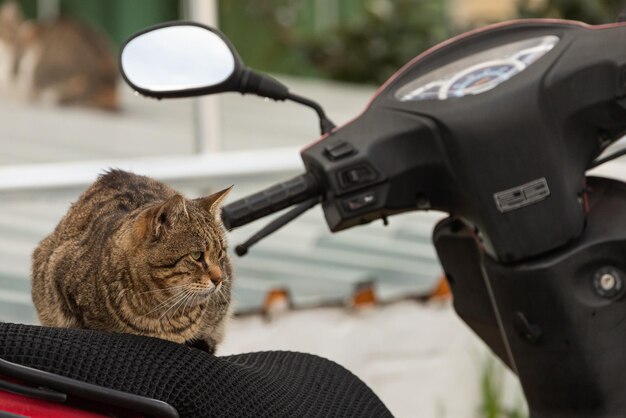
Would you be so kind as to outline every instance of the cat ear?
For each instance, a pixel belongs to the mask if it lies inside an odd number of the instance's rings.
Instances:
[[[216,219],[220,219],[221,210],[220,212],[222,203],[231,191],[234,186],[231,186],[218,192],[212,194],[208,196],[200,198],[193,200],[197,203],[203,208],[212,214]]]
[[[16,1],[10,1],[4,2],[0,8],[0,24],[5,25],[9,25],[18,26],[22,21],[22,14],[21,9],[19,5]]]
[[[140,214],[136,224],[136,231],[141,238],[152,238],[157,239],[163,235],[181,216],[189,216],[187,211],[185,199],[182,195],[176,194],[164,202],[156,206],[151,207],[145,210]]]

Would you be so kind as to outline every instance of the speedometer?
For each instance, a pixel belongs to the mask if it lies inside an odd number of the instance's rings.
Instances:
[[[444,100],[479,94],[489,91],[523,71],[550,51],[559,41],[559,36],[549,35],[516,41],[469,55],[455,61],[444,63],[436,69],[416,78],[402,86],[396,91],[395,96],[399,101]]]
[[[459,73],[446,83],[439,92],[438,98],[442,100],[474,94],[479,94],[485,91],[490,90],[521,71],[526,67],[520,62],[511,60],[495,60],[479,64]]]
[[[439,97],[441,89],[444,83],[442,82],[434,82],[426,85],[411,92],[407,96],[407,100],[419,100],[436,99]]]

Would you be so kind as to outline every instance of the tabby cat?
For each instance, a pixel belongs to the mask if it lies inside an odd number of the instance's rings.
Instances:
[[[232,282],[232,267],[226,251],[226,243],[220,217],[220,207],[230,188],[199,199],[188,200],[167,185],[153,179],[118,170],[111,170],[98,178],[71,207],[54,231],[41,242],[34,252],[32,262],[32,294],[41,324],[45,326],[86,328],[151,336],[180,343],[188,343],[212,352],[223,337],[225,321],[228,317]]]
[[[53,19],[40,22],[24,21],[18,4],[14,1],[6,1],[0,8],[0,91],[6,96],[26,101],[46,102],[51,104],[91,106],[115,111],[118,107],[117,85],[118,79],[117,61],[112,46],[106,36],[91,26],[76,19],[64,18]]]

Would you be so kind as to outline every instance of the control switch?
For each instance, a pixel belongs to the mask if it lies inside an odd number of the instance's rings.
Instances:
[[[339,174],[339,178],[340,184],[343,188],[350,188],[366,184],[376,180],[377,176],[376,172],[368,165],[360,165],[355,167],[352,167],[343,171]]]
[[[344,141],[334,141],[334,142],[326,146],[324,150],[327,158],[332,161],[338,160],[347,157],[355,152],[354,148],[348,143]]]
[[[344,206],[346,210],[351,211],[357,211],[375,204],[377,200],[375,192],[369,192],[350,198],[344,200]]]

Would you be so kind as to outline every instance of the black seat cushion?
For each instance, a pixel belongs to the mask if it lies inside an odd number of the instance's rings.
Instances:
[[[290,352],[262,352],[220,357],[215,357],[199,350],[162,340],[131,335],[74,329],[63,329],[0,323],[0,358],[19,364],[102,386],[164,401],[176,408],[182,417],[334,417],[384,417],[392,415],[380,400],[365,384],[349,371],[333,362],[313,355]]]

